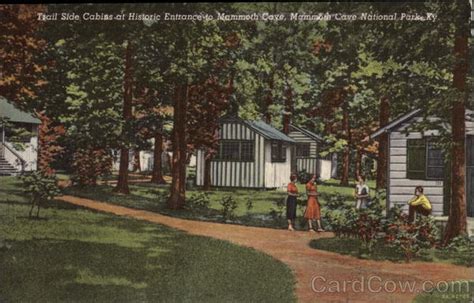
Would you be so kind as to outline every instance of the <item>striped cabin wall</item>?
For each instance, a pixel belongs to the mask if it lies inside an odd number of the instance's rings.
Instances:
[[[305,170],[306,172],[311,173],[318,173],[318,166],[317,153],[318,153],[316,141],[299,131],[293,129],[288,135],[288,136],[293,139],[298,143],[310,143],[310,156],[305,158],[299,157],[296,158],[296,168],[298,172]]]
[[[253,140],[255,149],[254,154],[255,157],[253,162],[226,161],[218,160],[211,161],[211,186],[226,187],[264,188],[265,187],[265,156],[264,152],[265,138],[258,134],[242,123],[234,122],[236,123],[223,123],[219,132],[219,138],[226,140]],[[204,182],[204,151],[198,150],[197,155],[196,178],[196,184],[201,187]]]

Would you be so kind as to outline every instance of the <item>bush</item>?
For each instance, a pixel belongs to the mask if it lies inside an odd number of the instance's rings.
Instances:
[[[406,262],[410,262],[415,257],[420,255],[425,249],[432,248],[435,244],[438,238],[439,232],[432,217],[428,216],[422,216],[414,223],[410,223],[408,220],[408,215],[402,212],[400,207],[397,207],[390,210],[389,218],[387,220],[384,227],[385,233],[385,243],[389,246],[401,252],[404,256]]]
[[[210,203],[210,199],[208,193],[204,192],[200,192],[202,193],[193,194],[187,201],[187,206],[192,210],[203,210],[208,209]]]
[[[230,195],[228,196],[223,197],[220,203],[222,207],[221,211],[224,223],[225,222],[234,219],[235,215],[235,209],[236,209],[238,205],[236,201]]]
[[[279,199],[274,202],[274,204],[276,208],[273,207],[271,208],[269,213],[273,220],[277,221],[282,219],[283,218],[283,214],[285,210],[286,206],[286,198],[282,198],[284,199]]]
[[[24,192],[30,197],[31,203],[32,205],[29,213],[29,217],[31,218],[34,207],[37,206],[37,210],[36,217],[39,218],[39,213],[41,205],[46,202],[53,199],[57,196],[61,194],[61,192],[57,184],[57,180],[55,176],[47,176],[38,171],[30,174],[20,176],[19,178],[23,183]]]
[[[353,206],[345,202],[345,197],[337,193],[329,198],[329,199],[325,205],[325,209],[324,210],[326,219],[330,229],[334,232],[337,237],[348,236],[346,237],[355,236],[356,226],[356,221],[358,217],[358,213],[353,207]]]
[[[253,208],[253,203],[252,199],[248,197],[246,201],[246,207],[247,213],[251,213],[250,212]]]
[[[449,253],[454,259],[458,260],[460,264],[468,266],[474,266],[474,238],[466,236],[459,236],[451,240],[450,244],[443,248],[442,253]]]
[[[370,253],[372,253],[374,245],[377,243],[383,230],[383,208],[380,203],[376,200],[366,208],[358,211],[358,216],[355,223],[355,228],[357,235],[361,241],[364,249],[365,249]]]
[[[297,173],[297,177],[298,181],[302,184],[306,184],[310,180],[313,175],[314,174],[309,173],[305,170],[302,170]]]
[[[103,149],[79,149],[74,153],[73,158],[72,167],[74,172],[72,178],[73,183],[79,184],[81,186],[92,186],[96,185],[98,180],[99,176],[107,175],[111,174],[113,159],[109,152]]]

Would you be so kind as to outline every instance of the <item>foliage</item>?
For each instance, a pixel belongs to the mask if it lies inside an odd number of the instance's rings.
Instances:
[[[458,236],[453,239],[450,244],[443,248],[440,253],[444,254],[445,253],[451,255],[455,259],[460,260],[459,263],[463,265],[470,266],[474,266],[474,238],[465,236]]]
[[[187,200],[187,207],[188,207],[192,210],[203,210],[208,209],[210,203],[210,199],[208,193],[206,192],[198,192],[200,193],[195,193],[190,196]]]
[[[105,150],[101,149],[95,150],[83,149],[79,149],[74,153],[72,167],[74,171],[72,178],[73,182],[74,182],[82,186],[87,185],[97,185],[97,181],[100,176],[106,175],[110,174],[112,167],[112,163],[113,159],[111,155]]]
[[[282,219],[285,211],[286,203],[286,197],[282,199],[278,199],[273,202],[273,207],[270,208],[269,214],[273,220],[278,221]]]
[[[26,174],[19,177],[22,181],[25,194],[30,197],[31,207],[29,214],[30,219],[32,216],[32,212],[35,206],[37,206],[37,210],[36,217],[39,218],[39,214],[40,208],[44,203],[53,199],[62,193],[57,185],[57,181],[56,177],[52,176],[48,176],[38,171],[30,174]]]
[[[375,202],[372,203],[366,208],[359,211],[358,217],[355,223],[356,232],[358,236],[361,240],[363,244],[365,249],[371,254],[374,246],[378,240],[383,229],[383,206],[379,203]]]
[[[324,210],[325,212],[324,216],[327,220],[330,229],[335,233],[337,237],[345,236],[347,237],[354,236],[358,215],[352,204],[345,203],[347,198],[338,193],[334,195],[330,196],[329,200],[326,202]]]
[[[297,173],[297,179],[301,184],[305,184],[309,182],[309,181],[312,177],[312,174],[303,169]]]
[[[429,216],[422,216],[414,223],[410,223],[408,220],[408,215],[402,212],[399,207],[391,210],[391,214],[384,227],[385,233],[385,243],[389,246],[399,251],[404,255],[406,262],[410,262],[414,257],[418,256],[422,251],[433,247],[438,239],[440,233],[434,223],[434,219]]]
[[[246,204],[245,204],[247,212],[250,213],[250,212],[253,208],[254,207],[252,198],[248,197],[246,201]]]
[[[222,206],[221,211],[223,221],[226,222],[234,219],[235,215],[235,210],[238,206],[238,205],[234,198],[230,195],[222,198],[220,202],[221,206]]]

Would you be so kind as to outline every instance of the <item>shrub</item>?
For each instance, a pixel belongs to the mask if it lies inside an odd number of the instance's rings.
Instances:
[[[355,229],[360,240],[365,249],[370,253],[372,253],[374,245],[377,243],[383,230],[383,218],[384,220],[383,212],[383,208],[380,203],[376,200],[372,203],[365,209],[358,211],[358,216],[355,223]]]
[[[91,149],[79,149],[74,153],[72,166],[74,173],[72,177],[73,182],[78,184],[82,186],[85,185],[96,185],[99,176],[111,174],[113,157],[104,149],[99,149],[95,150]]]
[[[235,215],[235,209],[236,209],[238,205],[236,201],[230,195],[228,196],[223,197],[220,203],[222,207],[221,211],[224,223],[225,222],[234,219]]]
[[[311,178],[313,174],[309,173],[305,170],[302,170],[297,173],[297,175],[298,181],[302,184],[306,184]]]
[[[204,192],[200,192],[202,193],[193,194],[187,201],[187,206],[192,210],[201,210],[208,209],[210,203],[210,199],[208,193]]]
[[[397,207],[390,210],[389,216],[384,226],[385,234],[385,243],[389,246],[395,248],[403,254],[406,262],[410,262],[415,256],[419,256],[421,252],[434,246],[438,238],[439,232],[432,217],[428,216],[421,217],[414,223],[410,223],[408,220],[408,215],[402,212],[400,207]]]
[[[249,196],[246,201],[246,208],[248,214],[253,208],[253,202],[251,198]]]
[[[324,217],[326,218],[328,224],[330,229],[334,232],[337,237],[345,236],[349,237],[351,236],[355,236],[356,226],[355,226],[358,215],[357,211],[353,207],[353,206],[345,202],[345,197],[337,193],[329,198],[325,205],[324,211],[325,213]]]
[[[283,214],[285,210],[286,204],[286,198],[282,198],[284,199],[279,199],[274,202],[274,204],[276,208],[273,207],[271,208],[269,213],[271,217],[275,220],[279,220],[283,218]]]
[[[61,192],[57,184],[57,180],[55,176],[47,176],[38,171],[30,174],[20,176],[20,179],[23,183],[24,192],[29,196],[30,196],[31,204],[32,205],[29,213],[29,217],[31,218],[34,207],[37,206],[37,210],[36,217],[39,218],[39,214],[41,205],[46,202],[61,194]]]
[[[449,253],[452,257],[460,261],[458,263],[468,266],[474,266],[474,238],[466,236],[459,236],[451,240],[451,242],[442,250]]]

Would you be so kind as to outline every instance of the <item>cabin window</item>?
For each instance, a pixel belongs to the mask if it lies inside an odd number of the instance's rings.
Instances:
[[[219,146],[218,153],[215,158],[215,160],[232,161],[254,161],[254,141],[225,140],[221,140]]]
[[[241,161],[254,161],[254,142],[252,141],[241,141]]]
[[[309,157],[310,155],[310,143],[300,143],[296,145],[296,156],[299,157]]]
[[[409,139],[407,142],[407,179],[413,179],[424,180],[428,179],[435,180],[443,180],[444,176],[444,159],[442,151],[434,142],[427,141],[423,139]]]
[[[272,162],[286,162],[286,147],[284,143],[280,141],[275,141],[271,143],[271,156]]]
[[[426,175],[427,179],[431,179],[442,180],[444,177],[444,159],[443,154],[441,149],[432,142],[428,142],[427,147],[427,160]]]

